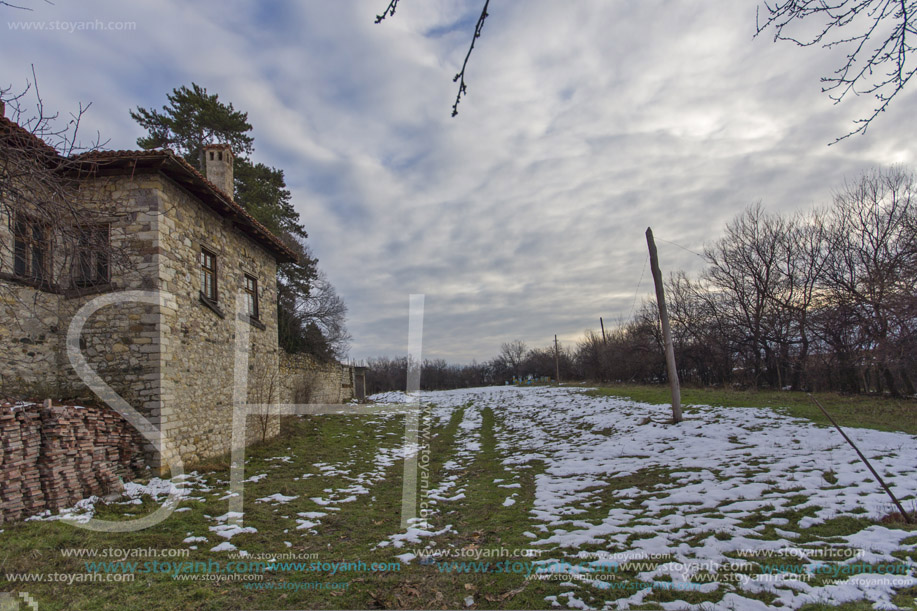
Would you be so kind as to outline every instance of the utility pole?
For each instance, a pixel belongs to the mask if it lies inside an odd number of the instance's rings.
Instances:
[[[602,333],[603,341],[603,345],[607,344],[607,342],[604,325],[602,317],[600,317],[600,324]]]
[[[671,390],[673,419],[674,423],[682,422],[682,416],[680,398],[680,389],[674,353],[674,349],[665,300],[662,275],[659,267],[657,251],[651,228],[647,227],[646,236],[649,251],[650,263],[655,286],[656,295],[663,335],[668,376]]]
[[[556,379],[558,384],[560,384],[559,365],[559,355],[557,335],[555,333],[555,355],[556,375]]]

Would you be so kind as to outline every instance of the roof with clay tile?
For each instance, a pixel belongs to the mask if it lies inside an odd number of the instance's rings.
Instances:
[[[92,151],[75,155],[69,158],[61,156],[56,149],[12,120],[0,115],[0,137],[13,146],[33,149],[36,155],[43,155],[50,159],[68,162],[56,169],[83,177],[132,171],[144,166],[162,171],[197,196],[203,203],[223,216],[230,217],[237,228],[270,251],[280,263],[298,261],[298,255],[266,227],[258,221],[233,199],[230,194],[225,193],[186,161],[169,149],[139,150]],[[227,145],[211,145],[211,148],[232,148]]]
[[[52,147],[39,137],[32,133],[15,122],[9,119],[4,116],[0,115],[0,136],[9,141],[14,145],[34,147],[38,151],[50,155],[58,156],[57,150]]]

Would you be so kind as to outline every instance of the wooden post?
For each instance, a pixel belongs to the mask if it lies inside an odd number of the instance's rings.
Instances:
[[[604,327],[604,325],[602,317],[600,317],[600,322],[602,333],[603,341],[603,345],[607,345],[606,335]]]
[[[680,400],[680,389],[674,353],[674,349],[665,301],[662,275],[658,263],[658,256],[651,228],[647,227],[646,237],[649,250],[651,269],[654,281],[657,300],[664,341],[667,369],[672,397],[673,422],[677,423],[683,421]]]
[[[557,335],[555,333],[555,355],[556,375],[556,379],[558,384],[560,384],[559,365],[559,355]]]

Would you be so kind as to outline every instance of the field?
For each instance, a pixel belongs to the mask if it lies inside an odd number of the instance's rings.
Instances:
[[[898,431],[917,436],[917,401],[912,399],[881,397],[865,395],[846,395],[838,393],[819,393],[814,395],[841,426],[870,428],[882,431]],[[829,422],[818,408],[809,393],[698,388],[682,387],[681,392],[683,405],[743,407],[771,407],[780,413],[805,419],[827,426]],[[619,384],[589,391],[593,396],[615,396],[653,404],[671,404],[669,386],[627,385]]]
[[[712,408],[686,393],[686,422],[669,425],[670,412],[653,390],[497,387],[424,394],[419,444],[406,449],[417,458],[419,495],[426,516],[401,529],[406,397],[398,392],[376,398],[399,406],[389,413],[307,416],[286,421],[282,437],[247,451],[243,524],[234,526],[227,510],[229,472],[225,464],[205,465],[182,479],[127,486],[133,498],[88,504],[65,515],[124,520],[151,512],[173,484],[185,495],[175,513],[155,527],[123,534],[86,531],[56,516],[0,526],[0,591],[29,594],[43,609],[158,609],[439,608],[823,609],[916,608],[917,530],[891,518],[890,502],[837,432],[809,419],[802,405],[781,409],[738,406]],[[917,509],[917,443],[903,408],[885,427],[906,432],[851,428],[848,432],[909,509]],[[863,426],[853,411],[841,423]]]

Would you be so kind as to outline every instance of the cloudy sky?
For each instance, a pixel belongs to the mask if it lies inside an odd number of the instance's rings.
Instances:
[[[895,163],[914,164],[913,116],[917,115],[917,93],[906,91],[867,133],[828,147],[872,107],[866,96],[834,106],[818,81],[837,67],[838,55],[754,37],[756,1],[624,0],[495,0],[467,72],[468,93],[456,118],[449,117],[457,86],[451,81],[465,55],[483,0],[404,0],[395,17],[374,25],[387,0],[280,2],[205,1],[21,0],[31,13],[0,6],[0,86],[22,87],[35,67],[46,106],[66,112],[92,101],[83,133],[100,132],[112,148],[133,148],[142,131],[129,117],[129,108],[161,106],[172,88],[196,82],[248,114],[255,139],[255,160],[284,170],[319,262],[348,305],[353,359],[406,353],[409,294],[425,293],[424,356],[461,362],[494,357],[502,342],[518,338],[533,346],[575,342],[586,329],[631,316],[634,302],[651,293],[644,230],[653,226],[664,270],[701,271],[703,261],[695,255],[744,207],[759,200],[771,211],[789,212],[829,201],[833,190],[868,168]],[[21,26],[13,22],[42,22],[46,26]]]

